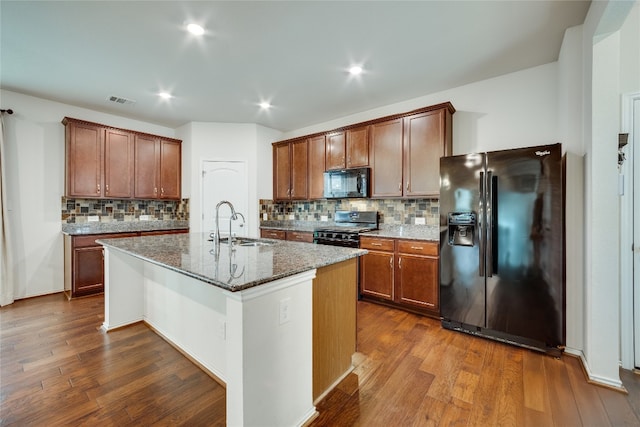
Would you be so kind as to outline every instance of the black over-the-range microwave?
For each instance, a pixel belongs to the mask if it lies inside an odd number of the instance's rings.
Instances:
[[[333,170],[324,172],[324,198],[362,198],[369,197],[369,184],[370,168],[358,168],[356,169]]]

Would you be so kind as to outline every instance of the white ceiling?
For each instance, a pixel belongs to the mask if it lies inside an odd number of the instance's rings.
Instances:
[[[583,23],[589,6],[589,1],[260,1],[195,1],[0,1],[0,88],[171,127],[193,121],[256,123],[279,130],[288,131],[557,60],[565,28]],[[186,22],[197,21],[207,28],[204,36],[198,38],[184,31]],[[361,63],[366,71],[358,78],[350,77],[345,70],[353,63]],[[121,105],[106,100],[112,95],[137,101],[132,105]],[[171,91],[175,98],[165,102],[156,95],[161,90]],[[262,112],[256,103],[270,99],[274,108]]]

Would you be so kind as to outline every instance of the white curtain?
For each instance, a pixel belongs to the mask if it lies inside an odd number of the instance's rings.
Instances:
[[[10,246],[10,232],[8,211],[7,206],[8,202],[7,198],[6,161],[7,163],[4,133],[4,112],[0,114],[0,306],[4,306],[13,303],[14,299],[13,273]]]

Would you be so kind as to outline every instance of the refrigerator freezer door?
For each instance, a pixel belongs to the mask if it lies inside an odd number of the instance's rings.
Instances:
[[[481,249],[483,229],[480,192],[482,187],[480,179],[484,167],[485,159],[483,153],[441,158],[440,167],[441,182],[440,197],[440,223],[442,227],[440,263],[440,298],[441,314],[444,319],[480,327],[485,327],[485,279],[480,270]],[[465,213],[472,214],[467,216],[475,222],[475,227],[455,225],[455,219],[465,218]],[[464,238],[455,233],[465,233]]]
[[[487,239],[487,328],[545,343],[551,348],[563,343],[563,288],[561,152],[560,144],[548,146],[493,152],[487,154]]]

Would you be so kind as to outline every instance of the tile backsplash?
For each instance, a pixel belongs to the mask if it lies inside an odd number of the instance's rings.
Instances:
[[[321,221],[321,216],[326,215],[329,221],[333,221],[335,210],[374,210],[380,212],[380,224],[415,224],[415,218],[424,218],[426,225],[439,225],[439,199],[346,199],[280,202],[262,199],[260,203],[260,219],[264,218],[263,214],[267,214],[268,220],[290,220],[289,215],[294,215],[294,219],[300,221]]]
[[[91,199],[68,198],[63,196],[61,202],[62,223],[82,223],[87,222],[89,216],[100,216],[100,222],[127,221],[140,221],[140,215],[149,215],[149,220],[189,220],[189,199],[183,199],[179,201],[167,200],[141,200]]]

